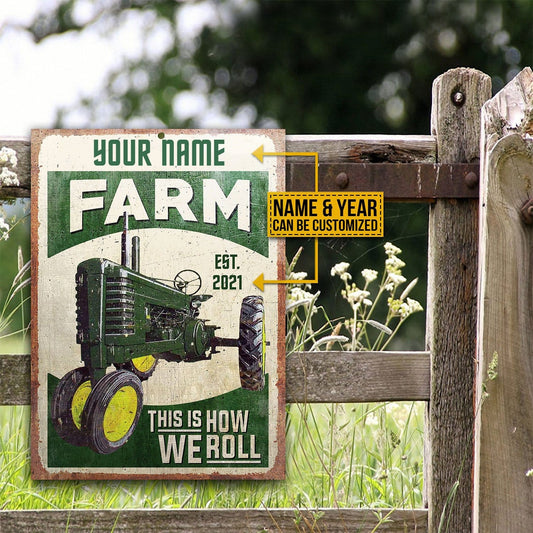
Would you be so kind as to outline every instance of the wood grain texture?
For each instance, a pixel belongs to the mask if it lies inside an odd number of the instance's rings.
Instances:
[[[403,533],[408,532],[427,533],[427,510],[355,509],[320,509],[315,511],[292,509],[177,509],[173,510],[83,510],[0,511],[0,530],[4,533],[55,531],[106,533],[111,532],[129,531],[156,532],[161,533],[210,532],[227,531],[232,533],[257,532],[314,532],[343,533],[349,532],[368,533],[376,531],[390,533]]]
[[[0,354],[0,405],[30,405],[30,354]]]
[[[287,383],[286,387],[287,401],[292,403],[301,402],[359,402],[413,400],[429,400],[429,354],[425,352],[297,352],[287,357]],[[30,403],[30,355],[0,355],[0,405],[26,405]]]
[[[480,411],[477,419],[475,445],[476,459],[474,505],[474,529],[479,532],[508,531],[523,533],[531,531],[533,522],[533,477],[527,477],[526,472],[533,468],[533,225],[525,225],[521,218],[520,210],[525,201],[533,196],[533,76],[531,69],[526,69],[483,107],[480,249],[480,267],[477,396]],[[495,353],[498,357],[497,377],[491,381],[488,377],[488,369]],[[483,399],[484,387],[489,396]]]
[[[293,135],[287,135],[286,140],[286,150],[297,152],[319,152],[319,163],[433,163],[436,159],[436,139],[430,135]],[[291,161],[298,162],[306,162],[309,158],[302,157],[291,157]]]
[[[429,354],[425,352],[297,352],[287,357],[287,401],[312,403],[323,402],[366,402],[412,400],[427,400],[429,396]]]
[[[471,532],[471,479],[473,464],[473,432],[474,416],[473,401],[476,322],[478,212],[476,200],[438,200],[430,209],[429,228],[427,346],[431,353],[431,388],[427,419],[428,436],[425,466],[430,530],[436,532],[447,501],[456,482],[459,482],[453,506],[447,505],[445,516],[448,531],[456,533]],[[480,119],[481,106],[490,97],[491,85],[490,78],[479,71],[461,68],[450,70],[436,79],[433,86],[432,117],[432,133],[437,137],[437,162],[442,163],[464,163],[477,161],[479,157]],[[455,105],[453,100],[455,93],[461,93],[463,100],[462,106]]]

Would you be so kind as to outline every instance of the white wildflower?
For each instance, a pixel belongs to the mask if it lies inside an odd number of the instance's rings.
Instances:
[[[411,312],[412,313],[416,312],[423,311],[423,308],[421,304],[417,301],[413,299],[409,298],[407,298],[407,302],[409,305]]]
[[[0,185],[7,186],[19,186],[20,184],[17,174],[5,167],[2,167],[0,174]]]
[[[333,276],[337,275],[341,276],[346,273],[350,265],[349,263],[345,262],[341,262],[332,267],[330,274]]]
[[[291,288],[288,292],[288,300],[292,302],[304,300],[311,300],[315,295],[301,288],[301,287],[296,286]]]
[[[9,166],[16,169],[17,163],[17,158],[16,151],[10,148],[4,146],[0,150],[0,166]]]
[[[398,286],[406,281],[406,278],[400,274],[399,274],[391,272],[388,273],[387,282],[385,286],[385,289],[390,292],[396,288]]]
[[[526,473],[526,475],[525,473],[526,477],[533,477],[533,469],[529,469]]]
[[[385,262],[387,272],[392,270],[392,271],[403,268],[405,265],[405,263],[395,255],[391,255],[393,256],[388,257]]]
[[[318,310],[314,304],[320,292],[314,294],[304,289],[310,287],[307,285],[299,285],[297,286],[293,286],[288,290],[287,295],[286,310],[287,312],[297,307],[302,306],[308,307],[312,304],[311,313],[315,314]]]
[[[0,240],[6,240],[9,238],[9,234],[10,226],[5,222],[4,218],[0,217]]]
[[[289,276],[289,279],[300,280],[305,280],[307,276],[307,273],[305,272],[291,272]]]
[[[389,257],[400,254],[402,251],[401,249],[389,242],[386,242],[384,246],[385,252]]]
[[[361,274],[367,283],[370,283],[376,279],[379,273],[375,270],[369,269],[362,269]]]
[[[0,165],[1,169],[0,174],[0,185],[9,186],[18,186],[20,183],[18,179],[17,175],[12,169],[16,168],[17,164],[17,159],[15,150],[3,146],[0,150]]]
[[[405,303],[404,301],[399,307],[399,313],[402,319],[404,319],[416,312],[423,310],[421,304],[417,301],[408,297]]]

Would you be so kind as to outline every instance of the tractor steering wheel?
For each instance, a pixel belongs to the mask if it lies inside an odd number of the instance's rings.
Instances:
[[[181,292],[187,295],[193,295],[197,293],[200,289],[202,284],[200,275],[196,271],[189,269],[184,269],[177,274],[174,279],[173,283],[175,288]]]

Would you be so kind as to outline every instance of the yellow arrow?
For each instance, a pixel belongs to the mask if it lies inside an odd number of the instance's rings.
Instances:
[[[315,161],[315,192],[318,192],[318,152],[264,152],[264,145],[260,145],[256,150],[252,152],[252,155],[256,157],[262,164],[264,156],[310,156],[314,157]]]
[[[291,279],[287,280],[265,280],[262,272],[252,283],[262,291],[264,291],[264,284],[314,284],[318,283],[318,238],[315,236],[315,259],[314,264],[315,275],[313,280],[295,280]],[[255,151],[251,152],[262,164],[264,156],[312,156],[315,160],[315,192],[318,192],[318,152],[264,152],[264,146],[260,145]]]

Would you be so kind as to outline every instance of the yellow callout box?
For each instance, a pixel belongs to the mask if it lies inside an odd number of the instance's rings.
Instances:
[[[268,237],[383,237],[383,192],[268,192]]]

